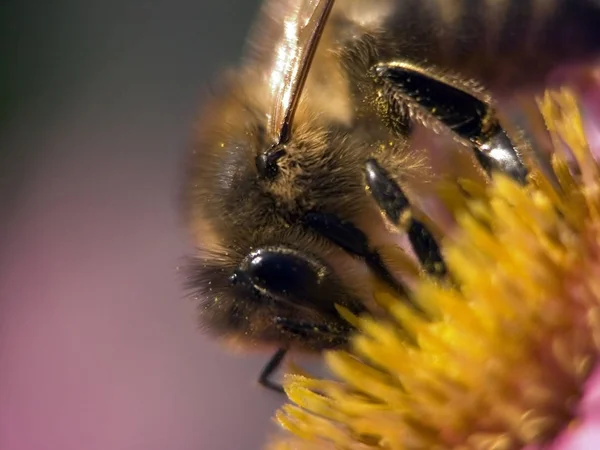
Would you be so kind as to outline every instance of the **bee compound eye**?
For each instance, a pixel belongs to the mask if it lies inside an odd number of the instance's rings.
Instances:
[[[245,295],[259,302],[286,304],[290,306],[307,308],[314,312],[329,316],[337,316],[336,303],[346,305],[353,310],[359,308],[348,304],[350,297],[344,289],[339,280],[328,266],[318,258],[304,252],[286,247],[279,246],[259,249],[249,254],[242,262],[230,278],[232,285],[237,291],[239,295]]]
[[[276,296],[292,297],[310,295],[315,293],[322,281],[322,267],[316,262],[294,251],[287,249],[279,249],[267,250],[263,249],[252,253],[246,260],[241,269],[252,283],[255,286]]]
[[[259,173],[261,177],[268,179],[274,179],[278,175],[279,171],[278,163],[279,159],[285,155],[286,153],[285,149],[279,146],[273,146],[268,150],[260,154],[256,158],[256,166]]]

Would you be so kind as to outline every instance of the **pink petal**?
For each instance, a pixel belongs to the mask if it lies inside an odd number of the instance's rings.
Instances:
[[[596,450],[600,449],[600,365],[593,372],[586,385],[584,396],[579,406],[579,418],[550,445],[544,447],[543,450]],[[533,448],[528,448],[528,450],[538,450]]]

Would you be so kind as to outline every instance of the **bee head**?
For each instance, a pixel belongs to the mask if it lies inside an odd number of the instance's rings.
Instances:
[[[332,251],[331,246],[312,235],[298,219],[321,198],[319,192],[330,202],[336,202],[329,193],[338,191],[352,179],[356,190],[360,182],[356,175],[331,176],[334,166],[340,164],[339,154],[330,155],[325,151],[331,144],[319,127],[299,114],[299,125],[295,137],[284,145],[270,142],[265,130],[267,118],[252,76],[229,78],[205,105],[193,153],[188,164],[188,175],[184,190],[184,208],[197,252],[188,265],[189,288],[200,305],[201,323],[215,333],[248,342],[271,343],[315,350],[343,346],[352,328],[338,313],[335,304],[343,305],[355,312],[362,311],[362,302],[346,287],[328,259]],[[336,149],[345,150],[340,144]]]

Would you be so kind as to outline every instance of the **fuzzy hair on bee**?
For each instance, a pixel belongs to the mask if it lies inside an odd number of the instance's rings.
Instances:
[[[273,387],[267,379],[287,350],[315,352],[344,347],[353,329],[340,310],[345,308],[354,314],[379,313],[370,290],[374,279],[401,294],[405,293],[403,274],[386,263],[383,248],[404,248],[419,269],[443,279],[446,271],[436,238],[419,206],[418,198],[432,183],[427,158],[413,149],[411,140],[417,126],[450,137],[472,150],[484,173],[500,170],[525,183],[527,174],[521,149],[496,116],[495,99],[517,91],[534,92],[552,70],[562,65],[595,61],[600,52],[600,4],[587,0],[266,0],[250,37],[244,60],[222,77],[216,92],[203,106],[187,168],[183,192],[184,215],[197,249],[187,266],[188,286],[198,304],[202,327],[232,343],[251,347],[265,345],[279,350],[261,376],[261,383]]]
[[[314,306],[294,313],[316,324],[325,318],[328,326],[339,320],[337,327],[347,333],[348,325],[332,306],[337,303],[357,312],[364,311],[365,297],[354,294],[364,292],[367,274],[363,266],[318,233],[308,230],[302,220],[307,213],[314,211],[326,211],[342,220],[358,224],[363,229],[381,232],[371,226],[372,218],[380,213],[365,191],[363,163],[373,154],[380,153],[396,173],[408,179],[416,177],[424,171],[424,162],[420,157],[405,153],[406,141],[388,142],[392,137],[388,132],[387,141],[366,142],[342,128],[334,127],[300,103],[296,116],[299,125],[294,129],[294,138],[286,147],[286,154],[279,158],[276,178],[266,177],[257,166],[256,159],[267,146],[261,100],[250,77],[243,76],[243,85],[236,79],[227,81],[208,109],[210,113],[199,122],[198,139],[188,165],[188,178],[194,184],[186,190],[187,220],[196,239],[203,243],[191,266],[191,287],[201,289],[195,293],[204,302],[201,313],[211,330],[235,336],[241,334],[245,342],[270,342],[314,350],[326,349],[331,342],[319,333],[315,341],[296,334],[283,334],[273,321],[273,314],[289,314],[303,305],[287,305],[283,301],[270,305],[255,304],[254,299],[236,292],[231,286],[230,277],[242,260],[256,249],[272,247],[300,250],[319,261],[322,278],[331,278],[331,290],[324,292]],[[316,318],[314,313],[328,307],[332,317]],[[267,314],[266,321],[249,320],[258,314]],[[339,343],[332,335],[331,339],[337,347]]]

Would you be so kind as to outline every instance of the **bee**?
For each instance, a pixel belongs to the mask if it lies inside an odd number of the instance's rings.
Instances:
[[[204,106],[189,161],[183,196],[186,221],[198,249],[187,268],[189,286],[198,300],[202,325],[231,344],[278,349],[259,377],[260,384],[278,390],[282,389],[269,379],[288,350],[314,352],[345,347],[354,329],[341,307],[356,315],[377,312],[371,289],[373,278],[402,295],[416,311],[422,312],[417,304],[412,304],[400,275],[386,264],[381,249],[407,240],[421,270],[446,280],[446,268],[433,231],[415,214],[407,192],[425,176],[422,162],[408,147],[416,125],[445,134],[473,149],[481,166],[489,173],[499,169],[524,184],[528,172],[519,149],[496,117],[493,97],[517,91],[533,91],[556,66],[590,61],[598,56],[600,13],[598,2],[579,0],[336,0],[266,0],[242,62],[222,77],[218,91]]]

